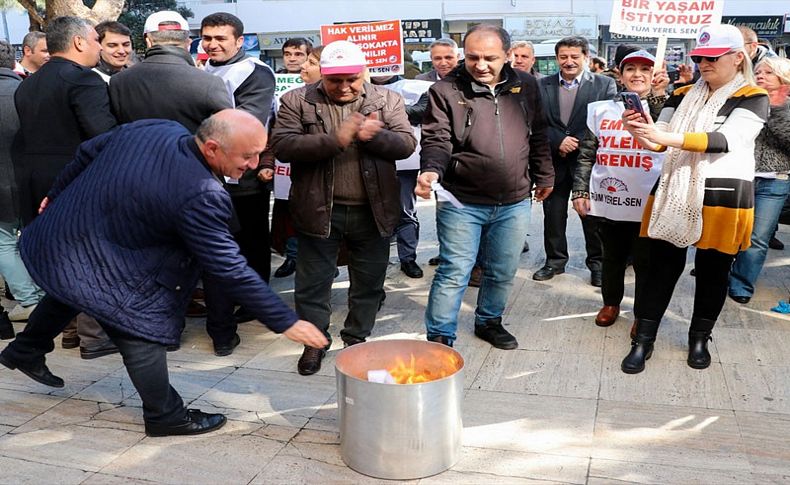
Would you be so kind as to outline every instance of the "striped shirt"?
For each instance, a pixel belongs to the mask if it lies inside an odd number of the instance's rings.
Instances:
[[[735,92],[721,107],[711,132],[685,133],[682,149],[710,154],[708,166],[705,173],[705,192],[703,204],[703,225],[701,238],[695,245],[701,249],[714,249],[727,254],[734,254],[749,247],[754,217],[754,194],[753,183],[755,172],[755,140],[767,119],[769,110],[769,103],[766,90],[747,85]],[[689,85],[676,90],[663,108],[658,121],[669,123],[683,98],[693,86]],[[641,235],[646,237],[656,184],[646,206],[642,221]]]

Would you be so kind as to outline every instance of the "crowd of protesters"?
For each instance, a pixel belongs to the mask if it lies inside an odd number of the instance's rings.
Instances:
[[[275,71],[243,50],[242,20],[225,12],[201,19],[202,68],[190,56],[189,24],[178,12],[164,11],[151,15],[144,24],[145,57],[135,58],[129,28],[117,22],[92,23],[76,17],[60,17],[25,37],[19,63],[10,44],[0,42],[0,273],[17,304],[0,315],[0,339],[14,339],[13,320],[29,323],[0,354],[0,363],[50,387],[65,385],[45,364],[59,334],[63,348],[77,348],[86,360],[119,352],[143,403],[146,432],[152,436],[203,433],[223,426],[224,416],[187,408],[168,380],[166,352],[178,350],[186,316],[203,316],[217,356],[229,356],[241,342],[236,325],[253,319],[305,346],[296,368],[302,376],[317,373],[330,346],[331,288],[340,264],[349,266],[348,314],[339,335],[345,346],[360,344],[370,336],[385,295],[384,286],[392,238],[396,239],[401,271],[411,279],[425,276],[416,258],[419,233],[415,196],[435,199],[439,252],[424,317],[427,340],[454,346],[462,297],[468,286],[478,287],[473,334],[498,349],[516,349],[519,343],[501,321],[525,244],[533,202],[542,203],[544,264],[531,275],[534,281],[548,281],[565,272],[569,259],[566,231],[569,205],[581,216],[591,286],[601,287],[602,303],[594,323],[607,328],[619,318],[627,266],[632,263],[636,278],[631,349],[621,364],[625,373],[640,373],[652,354],[658,329],[685,264],[687,248],[695,246],[696,291],[688,335],[688,366],[701,370],[711,365],[707,346],[727,296],[744,305],[750,301],[790,188],[789,62],[757,45],[755,32],[726,25],[704,26],[690,55],[697,69],[684,67],[673,84],[661,60],[634,46],[620,45],[609,71],[603,59],[592,57],[587,39],[567,36],[555,44],[558,73],[537,73],[532,43],[512,40],[503,28],[482,23],[471,28],[463,39],[464,57],[453,39],[439,39],[430,46],[433,70],[408,81],[399,76],[370,77],[364,51],[346,40],[318,47],[299,37],[284,43],[282,73],[299,75],[304,84],[277,98]],[[269,289],[272,249],[285,256],[274,277],[294,276],[294,310]],[[269,210],[276,163],[288,164],[290,188]]]

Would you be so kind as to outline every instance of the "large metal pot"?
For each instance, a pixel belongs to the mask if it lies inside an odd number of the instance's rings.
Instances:
[[[340,423],[341,457],[350,468],[368,476],[387,479],[414,479],[435,475],[454,465],[460,456],[462,432],[463,359],[455,350],[437,343],[413,340],[386,340],[359,344],[349,347],[338,354],[336,361],[336,374]],[[449,366],[453,368],[447,377],[416,384],[384,384],[367,381],[368,370],[389,369],[398,358],[409,360],[411,354],[436,363],[436,369]]]

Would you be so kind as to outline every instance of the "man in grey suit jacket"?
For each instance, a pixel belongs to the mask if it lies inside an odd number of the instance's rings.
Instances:
[[[435,41],[430,45],[430,52],[433,69],[426,73],[418,75],[415,79],[419,80],[435,82],[448,75],[458,65],[458,48],[457,44],[454,40],[442,38]]]
[[[564,271],[569,258],[566,235],[568,205],[572,184],[572,174],[577,160],[579,143],[586,132],[587,105],[592,102],[614,98],[617,88],[613,79],[585,71],[588,61],[588,43],[586,38],[575,36],[561,39],[554,48],[561,71],[556,75],[548,75],[538,81],[547,121],[549,138],[555,172],[554,192],[543,202],[544,218],[544,244],[546,259],[544,266],[533,274],[533,279],[539,281],[547,280]],[[602,253],[601,242],[596,230],[594,218],[582,218],[587,253],[586,264],[591,272],[591,285],[601,286]]]

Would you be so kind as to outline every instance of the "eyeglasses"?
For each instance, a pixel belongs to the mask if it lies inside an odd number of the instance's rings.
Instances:
[[[736,53],[732,51],[730,51],[718,57],[696,56],[690,56],[691,59],[693,63],[697,64],[701,63],[703,59],[709,61],[707,62],[713,63],[717,62],[720,58],[725,56],[728,55]]]

